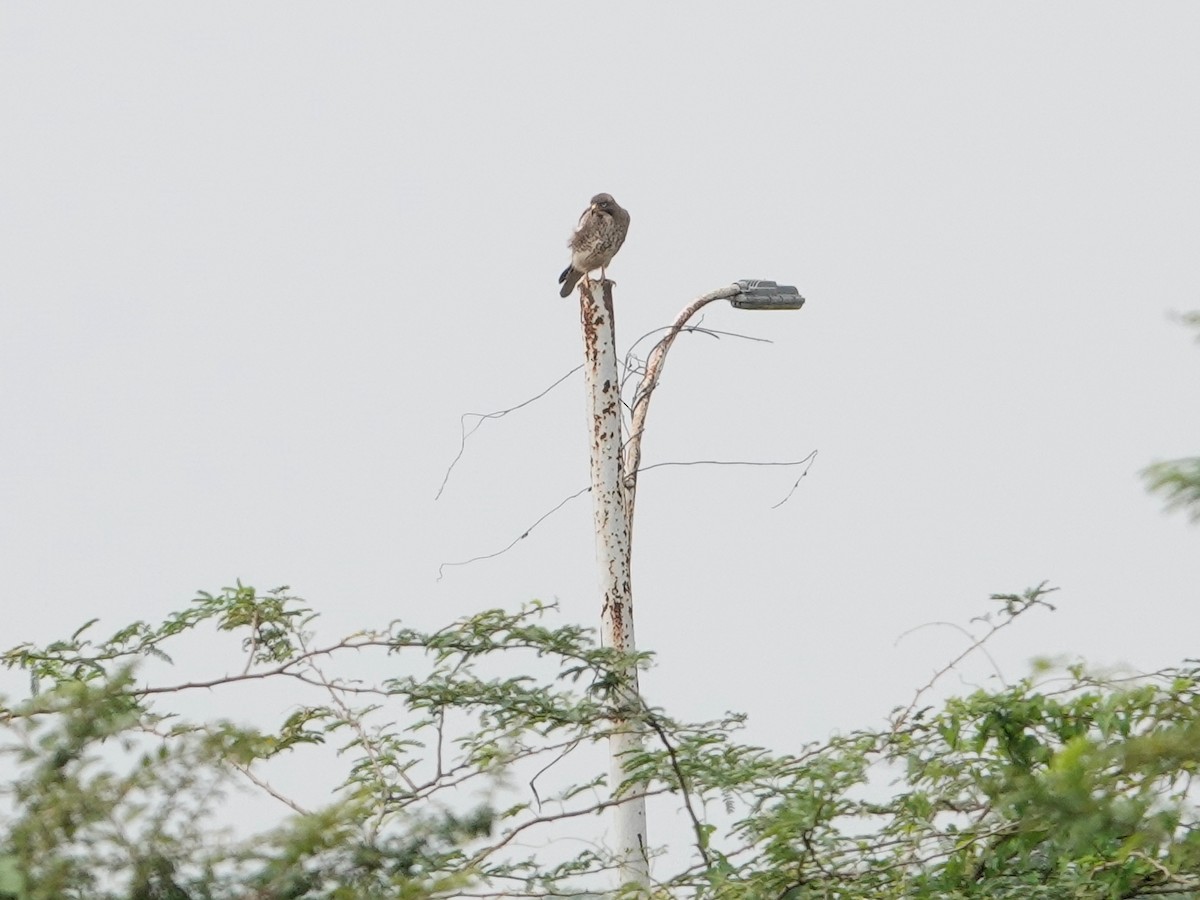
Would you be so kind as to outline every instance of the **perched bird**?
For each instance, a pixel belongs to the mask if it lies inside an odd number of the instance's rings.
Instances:
[[[588,208],[581,215],[579,223],[568,244],[572,252],[570,264],[557,279],[562,286],[560,296],[569,297],[579,280],[595,269],[601,269],[601,279],[605,279],[605,269],[623,244],[629,227],[630,215],[608,193],[600,193],[593,197]]]

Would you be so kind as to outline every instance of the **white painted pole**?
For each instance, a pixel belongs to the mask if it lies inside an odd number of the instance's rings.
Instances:
[[[622,468],[621,380],[616,351],[611,281],[595,283],[584,280],[579,287],[586,363],[584,368],[588,399],[592,493],[600,595],[602,600],[602,635],[605,645],[627,653],[635,650],[630,567],[630,533]],[[645,797],[632,796],[613,807],[613,841],[622,885],[650,886]],[[627,777],[626,762],[629,754],[642,751],[642,733],[636,721],[615,721],[616,732],[610,739],[610,788],[615,798]],[[638,708],[638,672],[632,667],[624,673],[623,687],[613,698],[617,707]],[[625,793],[640,791],[636,784],[626,788]]]

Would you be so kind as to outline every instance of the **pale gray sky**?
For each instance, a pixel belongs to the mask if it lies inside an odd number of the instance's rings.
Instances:
[[[597,620],[589,499],[577,499],[505,556],[436,577],[438,563],[495,551],[588,478],[582,381],[576,376],[537,404],[479,431],[440,501],[432,499],[458,444],[458,414],[509,407],[539,392],[581,360],[577,303],[556,296],[567,236],[590,195],[608,190],[633,214],[629,240],[614,264],[620,346],[669,321],[690,298],[744,276],[793,282],[809,300],[798,314],[712,310],[705,324],[767,338],[774,344],[689,337],[676,344],[653,410],[645,460],[796,459],[819,449],[818,461],[786,506],[791,469],[686,468],[648,472],[640,490],[634,579],[639,643],[660,658],[643,683],[649,698],[688,718],[745,709],[755,738],[781,749],[880,717],[964,645],[956,631],[932,628],[893,646],[904,630],[936,619],[961,623],[989,609],[987,594],[1052,581],[1059,612],[1030,618],[993,648],[1009,677],[1024,675],[1032,656],[1066,654],[1149,669],[1196,654],[1200,534],[1145,494],[1136,472],[1149,461],[1200,450],[1200,352],[1168,313],[1200,307],[1200,8],[1194,4],[352,4],[146,3],[0,5],[0,557],[3,561],[4,645],[60,636],[94,615],[110,627],[161,615],[236,578],[266,588],[286,583],[326,613],[328,634],[401,617],[427,626],[486,607],[557,597],[568,621]]]

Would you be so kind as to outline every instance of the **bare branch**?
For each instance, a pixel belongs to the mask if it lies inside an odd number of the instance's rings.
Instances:
[[[464,566],[500,556],[512,549],[516,544],[530,535],[533,530],[571,501],[591,490],[590,486],[581,489],[565,498],[541,516],[523,532],[503,547],[491,553],[481,555],[462,561],[445,562],[439,565],[437,580],[443,579],[445,568]],[[818,451],[814,451],[803,459],[791,461],[694,460],[686,461],[665,461],[642,467],[643,472],[665,467],[706,465],[733,466],[789,467],[810,464]],[[777,504],[771,508],[776,508],[782,504]],[[807,472],[806,468],[801,480]]]
[[[701,460],[679,461],[665,461],[642,467],[641,471],[646,472],[657,468],[677,466],[711,465],[726,466],[788,467],[802,465],[811,461],[816,452],[815,450],[812,454],[800,460],[790,461],[756,461],[734,460]]]
[[[795,492],[801,482],[807,475],[819,451],[815,449],[802,462],[808,461],[808,465],[794,483],[786,496],[770,508],[777,509],[786,503]]]
[[[504,409],[487,413],[464,413],[460,418],[460,447],[456,455],[450,464],[435,496],[435,500],[440,498],[448,482],[450,475],[464,454],[467,439],[477,431],[486,420],[498,419],[533,403],[545,396],[584,367],[580,365],[575,367],[536,395],[514,406]],[[473,417],[477,419],[473,426],[468,430],[466,423],[468,419]]]
[[[443,563],[439,566],[437,580],[441,581],[445,568],[463,566],[476,562],[497,557],[508,551],[520,541],[527,537],[540,524],[572,500],[590,491],[592,487],[588,486],[567,497],[541,516],[520,535],[504,547],[494,552],[474,557],[463,561],[447,562]]]

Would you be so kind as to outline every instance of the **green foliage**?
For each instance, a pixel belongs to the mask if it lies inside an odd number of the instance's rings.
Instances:
[[[1151,491],[1165,497],[1168,509],[1186,511],[1194,522],[1200,520],[1200,456],[1159,462],[1146,468],[1142,473]],[[1196,340],[1200,340],[1200,311],[1193,311],[1180,316],[1181,323],[1198,331]]]
[[[615,709],[622,671],[646,657],[627,658],[596,646],[583,628],[546,626],[551,610],[535,604],[514,613],[488,611],[429,633],[399,625],[316,645],[313,612],[282,589],[263,595],[241,584],[198,600],[158,625],[137,623],[105,639],[90,638],[95,622],[44,648],[23,644],[1,655],[0,662],[33,677],[29,697],[0,707],[8,803],[0,819],[0,899],[404,898],[470,896],[593,896],[611,883],[613,859],[595,843],[607,803],[603,776],[551,778],[564,761],[632,719],[645,730],[645,750],[630,761],[630,788],[664,799],[693,842],[690,860],[675,852],[656,860],[656,893],[663,897],[833,898],[1130,898],[1200,893],[1200,836],[1190,783],[1200,761],[1200,670],[1188,666],[1116,683],[1076,667],[922,708],[924,689],[880,727],[848,733],[788,756],[738,742],[739,716],[699,724],[676,721],[659,709]],[[289,707],[272,728],[159,708],[196,692],[224,692],[226,710],[253,684],[290,684]],[[241,672],[173,683],[147,680],[186,634],[232,635],[244,657]],[[270,784],[272,767],[302,758],[329,778],[329,801],[311,808]],[[262,833],[235,833],[223,811],[248,788],[278,809]],[[1047,607],[1045,587],[1003,596],[975,646],[1033,609]],[[329,673],[372,652],[388,677],[375,684]]]
[[[1200,521],[1200,457],[1193,457],[1155,463],[1142,471],[1151,491],[1165,496],[1168,508],[1187,511],[1193,521]]]
[[[0,664],[29,673],[33,690],[22,703],[0,705],[6,740],[2,748],[17,773],[7,790],[12,812],[0,821],[0,888],[22,899],[138,897],[421,897],[456,894],[463,884],[493,875],[523,879],[534,865],[511,856],[494,861],[516,828],[541,825],[528,801],[497,811],[490,802],[514,766],[609,734],[608,692],[595,686],[614,682],[614,673],[640,661],[594,647],[579,627],[546,628],[536,604],[513,615],[491,610],[429,634],[393,624],[382,631],[353,634],[331,645],[312,646],[312,612],[281,588],[264,595],[240,584],[215,594],[201,594],[193,604],[159,624],[136,623],[103,640],[90,637],[95,621],[42,648],[25,643],[2,654]],[[200,691],[236,692],[267,681],[292,683],[312,700],[290,708],[274,728],[251,727],[226,718],[195,721],[158,709],[164,700]],[[235,634],[245,657],[242,672],[171,684],[144,684],[137,676],[149,661],[171,661],[173,643],[204,629]],[[333,750],[315,764],[322,771],[341,760],[341,776],[330,781],[334,801],[312,810],[277,793],[258,773],[273,761],[301,751],[318,752],[331,743]],[[235,836],[220,815],[229,792],[248,785],[279,803],[283,824],[263,835]],[[386,670],[400,673],[376,685],[325,676],[327,662],[372,651]],[[544,679],[486,677],[477,670],[498,654],[548,659]]]

